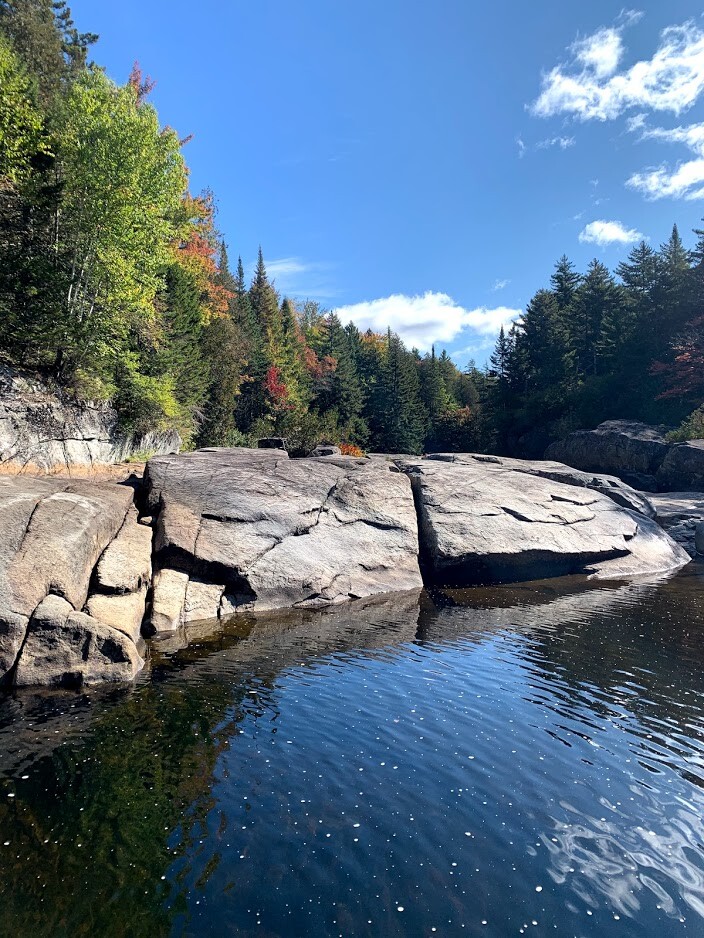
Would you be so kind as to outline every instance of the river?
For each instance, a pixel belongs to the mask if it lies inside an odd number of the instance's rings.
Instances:
[[[494,588],[396,595],[316,613],[305,612],[198,627],[155,644],[150,668],[132,685],[70,693],[24,692],[0,698],[0,936],[247,935],[272,936],[396,936],[471,935],[704,936],[704,570],[693,564],[676,577],[623,584],[568,579]]]

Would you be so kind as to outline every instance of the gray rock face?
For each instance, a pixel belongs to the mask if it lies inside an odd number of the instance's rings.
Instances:
[[[75,612],[68,601],[50,594],[39,606],[32,617],[27,636],[17,668],[15,682],[17,686],[39,685],[52,686],[80,686],[85,683],[131,680],[144,664],[134,644],[127,636],[81,612]]]
[[[140,590],[151,582],[152,533],[150,528],[138,523],[136,509],[131,508],[126,517],[122,526],[117,535],[102,554],[96,570],[96,580],[101,593],[132,593]]]
[[[21,472],[28,471],[55,472],[123,461],[138,452],[162,453],[177,452],[182,443],[176,432],[144,434],[140,436],[130,436],[120,431],[116,412],[105,403],[79,403],[41,383],[5,366],[0,366],[0,465],[6,471]]]
[[[615,420],[605,422],[592,431],[578,431],[548,447],[545,454],[547,459],[555,459],[580,470],[613,473],[637,488],[652,491],[704,491],[704,440],[692,440],[682,443],[671,443],[666,439],[667,427],[657,427],[635,422]]]
[[[94,571],[103,552],[123,528],[133,499],[130,487],[88,482],[18,476],[0,476],[0,529],[4,533],[0,545],[0,681],[17,665],[15,681],[19,674],[38,676],[41,668],[37,662],[49,660],[50,651],[42,652],[40,644],[46,640],[48,648],[60,649],[61,662],[46,671],[46,679],[38,678],[39,683],[61,683],[60,671],[71,656],[66,643],[77,643],[79,631],[83,633],[88,665],[81,667],[74,661],[71,667],[72,681],[97,679],[105,654],[96,652],[108,639],[122,646],[125,634],[99,631],[108,626],[82,612],[93,604],[89,592]],[[116,671],[106,663],[106,674],[126,672],[141,659],[135,649]],[[55,627],[64,629],[63,638],[48,639],[52,612],[56,614]],[[98,645],[88,643],[88,633],[101,637]],[[35,663],[29,668],[21,664],[28,655]],[[143,614],[146,589],[141,598]],[[133,634],[134,627],[125,630]]]
[[[613,420],[602,423],[594,430],[583,430],[572,433],[566,439],[550,444],[545,453],[546,459],[555,460],[581,470],[620,474],[627,473],[637,473],[653,477],[660,467],[671,445],[665,438],[668,427],[656,427],[633,421]]]
[[[666,530],[669,535],[687,551],[690,556],[694,557],[697,553],[704,554],[704,540],[700,539],[700,546],[697,546],[697,529],[704,524],[704,492],[670,492],[650,495],[650,499],[656,510],[656,521]]]
[[[513,468],[500,458],[446,462],[434,460],[398,460],[399,467],[411,478],[419,514],[422,557],[428,579],[437,585],[458,586],[487,582],[509,582],[576,573],[616,578],[672,571],[688,562],[689,556],[649,518],[618,506],[613,500],[590,489],[561,483]]]
[[[687,442],[671,445],[658,471],[657,477],[660,487],[666,490],[689,491],[699,491],[704,490],[704,440],[692,440]]]
[[[149,461],[145,475],[147,511],[156,515],[155,559],[159,572],[155,578],[153,626],[159,631],[174,627],[174,608],[182,601],[180,617],[215,617],[245,606],[256,610],[290,607],[318,607],[389,591],[413,589],[421,586],[415,509],[408,479],[370,462],[338,465],[324,458],[291,460],[272,450],[234,451],[200,451],[182,456],[158,457]],[[187,573],[189,581],[184,592],[174,573]]]
[[[655,510],[647,497],[642,493],[635,490],[617,478],[608,475],[584,472],[556,462],[548,461],[531,461],[476,454],[430,454],[426,459],[468,464],[489,463],[507,468],[513,471],[537,476],[568,485],[591,489],[610,498],[617,504],[651,518],[655,517]]]

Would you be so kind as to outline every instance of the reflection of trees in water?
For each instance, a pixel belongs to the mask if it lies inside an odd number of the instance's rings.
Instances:
[[[217,806],[211,793],[220,754],[235,741],[244,719],[277,723],[277,685],[291,668],[309,668],[312,680],[317,662],[334,653],[341,669],[348,651],[375,657],[394,655],[401,644],[485,643],[501,632],[512,638],[516,662],[528,677],[527,694],[542,694],[539,702],[563,718],[586,727],[600,719],[618,719],[619,711],[647,726],[687,724],[690,737],[703,716],[696,694],[704,690],[703,650],[691,627],[702,615],[702,594],[695,578],[681,577],[663,584],[586,584],[580,580],[437,593],[405,594],[316,612],[300,611],[255,619],[241,617],[223,625],[199,624],[155,647],[151,672],[132,688],[94,690],[87,694],[19,694],[0,703],[0,847],[4,870],[0,887],[0,933],[68,935],[161,935],[185,924],[189,880],[197,868],[203,885],[217,868],[221,858],[206,821]],[[552,870],[572,855],[567,832],[554,830],[548,836],[564,840]],[[693,770],[680,758],[673,760],[682,777]],[[212,852],[203,863],[201,838]],[[17,792],[14,800],[4,797],[3,789]]]
[[[213,801],[209,796],[213,767],[234,726],[224,718],[233,698],[225,687],[182,688],[161,684],[143,686],[112,699],[89,701],[65,697],[60,704],[64,712],[49,719],[46,725],[50,735],[68,734],[68,742],[40,756],[27,767],[25,782],[14,773],[11,788],[17,797],[0,801],[0,830],[10,845],[4,847],[0,928],[1,934],[102,935],[157,935],[169,933],[171,914],[165,904],[185,910],[185,897],[163,879],[174,858],[171,838],[181,853],[197,840]],[[72,734],[72,712],[83,709],[80,735]]]
[[[418,592],[380,601],[361,603],[320,614],[308,612],[255,620],[240,618],[224,629],[210,625],[189,629],[191,644],[173,654],[179,640],[171,639],[172,655],[155,652],[152,673],[132,688],[97,689],[86,694],[24,693],[0,701],[0,846],[3,870],[0,885],[0,934],[147,936],[167,935],[187,915],[186,884],[201,839],[208,841],[207,818],[216,806],[211,793],[218,756],[236,737],[242,718],[277,720],[274,686],[281,671],[336,650],[383,647],[389,642],[414,639],[418,613]],[[215,851],[200,876],[205,882],[217,867],[220,857]]]

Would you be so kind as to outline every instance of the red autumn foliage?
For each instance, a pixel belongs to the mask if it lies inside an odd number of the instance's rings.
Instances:
[[[187,198],[185,204],[186,211],[191,220],[186,234],[178,246],[177,259],[194,277],[206,301],[206,308],[210,317],[225,316],[228,311],[228,305],[233,293],[213,280],[218,271],[217,258],[218,243],[214,220],[215,208],[211,192],[200,196]]]
[[[663,377],[665,388],[658,397],[662,399],[680,398],[698,403],[704,394],[704,315],[689,323],[687,331],[673,346],[674,357],[671,362],[654,362],[651,368],[652,373]]]
[[[345,443],[341,443],[339,447],[343,455],[355,457],[359,458],[365,455],[364,451],[357,446],[353,444]]]
[[[275,410],[283,411],[284,410],[292,409],[293,405],[288,403],[289,392],[285,383],[283,382],[280,369],[276,365],[271,365],[268,369],[263,383],[264,388],[270,399]]]

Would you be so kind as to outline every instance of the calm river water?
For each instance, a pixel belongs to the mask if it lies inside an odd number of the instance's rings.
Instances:
[[[189,648],[173,637],[153,654],[151,670],[132,687],[81,693],[23,693],[0,699],[0,936],[256,935],[263,936],[396,936],[472,935],[647,936],[704,935],[704,571],[692,565],[675,579],[595,586],[571,580],[439,594],[405,594],[328,611],[191,629]]]

